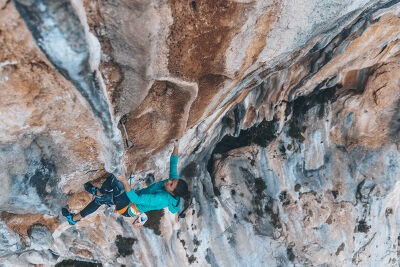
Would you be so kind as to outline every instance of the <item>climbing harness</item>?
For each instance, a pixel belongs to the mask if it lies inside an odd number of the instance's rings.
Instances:
[[[147,215],[144,213],[139,211],[134,203],[130,203],[127,206],[119,210],[115,210],[122,215],[123,215],[126,211],[129,216],[134,218],[134,220],[132,224],[133,227],[137,229],[144,225],[145,223],[148,219]]]
[[[141,212],[137,210],[136,205],[134,203],[130,202],[129,205],[128,205],[123,208],[119,210],[115,210],[122,215],[123,214],[128,210],[128,214],[133,217],[140,214]]]
[[[130,149],[134,147],[135,145],[133,141],[134,140],[129,139],[126,129],[125,125],[127,121],[127,116],[125,115],[124,114],[120,120],[120,124],[122,125],[124,132],[125,138],[125,142],[128,149]]]

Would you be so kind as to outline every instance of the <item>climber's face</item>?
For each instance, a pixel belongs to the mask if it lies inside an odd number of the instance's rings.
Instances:
[[[178,179],[171,179],[167,181],[164,184],[165,190],[169,193],[173,195],[173,191],[174,191],[178,183]]]

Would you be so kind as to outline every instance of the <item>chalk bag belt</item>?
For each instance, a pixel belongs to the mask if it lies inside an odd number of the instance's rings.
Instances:
[[[119,210],[115,210],[122,215],[129,207],[129,205],[127,205],[127,206]]]
[[[125,115],[123,115],[120,121],[121,126],[122,125],[124,132],[125,138],[125,142],[128,149],[130,149],[134,147],[135,145],[133,141],[134,140],[129,139],[126,129],[125,125],[127,121],[127,116]]]
[[[121,214],[121,215],[125,213],[127,209],[131,207],[134,211],[135,213],[140,214],[141,212],[137,210],[136,206],[132,203],[130,203],[130,204],[119,210],[116,210],[117,212]]]

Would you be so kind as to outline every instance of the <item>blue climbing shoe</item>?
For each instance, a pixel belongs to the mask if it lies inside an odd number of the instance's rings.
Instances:
[[[89,182],[88,182],[84,184],[84,187],[87,192],[93,195],[97,198],[101,198],[101,197],[97,195],[97,190],[98,192],[99,188],[94,186]]]
[[[74,221],[73,218],[75,214],[74,213],[70,213],[66,208],[62,208],[62,215],[66,217],[70,225],[74,225],[80,221],[81,220]]]

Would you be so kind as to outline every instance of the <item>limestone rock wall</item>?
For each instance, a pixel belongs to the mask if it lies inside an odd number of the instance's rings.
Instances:
[[[400,5],[399,1],[236,1],[128,1],[76,0],[55,2],[44,0],[0,0],[0,125],[0,157],[2,184],[0,198],[0,258],[3,266],[52,265],[67,259],[88,261],[107,265],[150,266],[181,265],[212,266],[397,266],[399,249],[398,204],[399,151],[398,147],[400,84]],[[103,207],[74,226],[70,226],[60,214],[61,208],[67,205],[75,212],[81,209],[92,199],[83,189],[83,184],[90,180],[99,185],[108,172],[118,172],[119,164],[136,169],[137,189],[167,177],[171,139],[181,138],[180,176],[189,183],[193,199],[182,219],[166,211],[149,213],[150,220],[146,227],[136,230],[130,226],[130,220],[119,217],[111,208]],[[135,140],[135,149],[122,151],[121,126],[116,122],[127,113],[127,131]],[[55,31],[60,37],[50,39]]]

